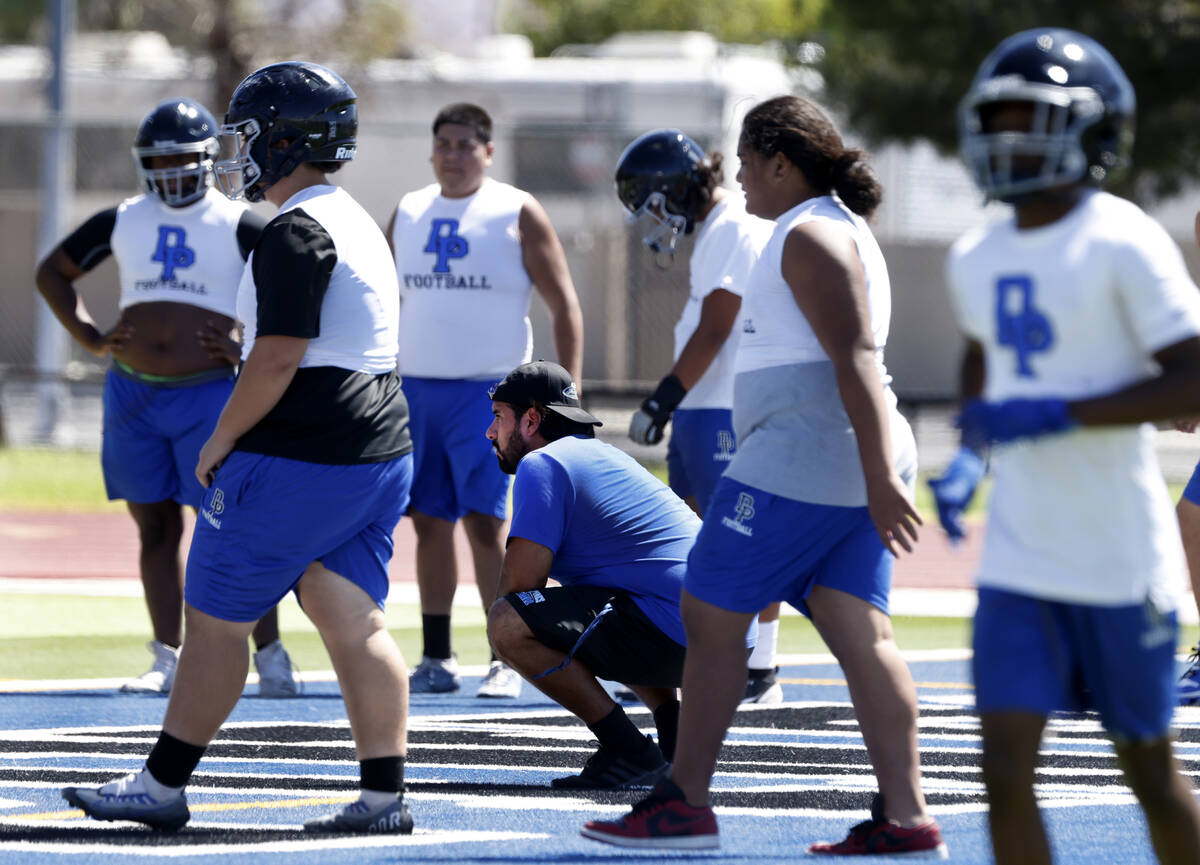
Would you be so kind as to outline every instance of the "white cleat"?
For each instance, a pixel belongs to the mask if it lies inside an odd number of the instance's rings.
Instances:
[[[120,689],[121,693],[153,694],[168,694],[172,686],[178,661],[179,650],[156,641],[151,641],[146,644],[147,648],[154,656],[154,662],[150,669],[140,676],[125,683]]]
[[[491,662],[487,673],[477,692],[476,696],[482,698],[516,698],[520,696],[523,681],[520,675],[499,660]]]
[[[288,698],[297,696],[299,692],[298,683],[293,674],[293,664],[281,641],[277,639],[254,654],[253,658],[255,667],[259,677],[259,696],[267,698]]]

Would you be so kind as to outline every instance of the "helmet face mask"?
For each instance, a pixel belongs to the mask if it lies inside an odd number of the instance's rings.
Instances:
[[[257,119],[251,118],[239,123],[221,125],[220,133],[220,146],[221,158],[216,162],[214,171],[217,184],[221,192],[231,199],[246,198],[251,201],[262,201],[262,190],[257,188],[257,182],[262,176],[262,170],[252,154],[254,145],[262,132]]]
[[[234,91],[222,130],[224,154],[215,167],[221,190],[231,198],[243,197],[255,203],[264,199],[266,191],[306,162],[345,162],[353,159],[356,152],[357,114],[355,93],[338,74],[316,64],[300,61],[292,61],[265,66],[250,75]]]
[[[629,213],[629,221],[645,226],[642,241],[653,253],[665,255],[670,264],[681,235],[691,232],[708,188],[708,179],[704,171],[706,157],[699,145],[679,130],[663,129],[644,134],[631,143],[619,158],[615,176],[618,198]]]
[[[1084,182],[1101,184],[1129,163],[1136,103],[1132,88],[1120,67],[1102,46],[1085,36],[1065,30],[1031,30],[1008,38],[986,58],[959,107],[960,150],[975,183],[989,199],[1019,204],[1036,194]],[[1022,127],[1006,121],[997,128],[995,118],[1011,118],[1016,105],[1023,106],[1029,119]]]
[[[627,214],[626,220],[642,232],[642,242],[652,253],[673,256],[681,235],[688,233],[688,220],[684,215],[669,212],[665,195],[658,190],[649,194],[640,206]]]
[[[216,123],[211,114],[200,104],[188,99],[173,99],[159,103],[143,120],[137,132],[132,152],[140,186],[146,194],[155,196],[168,206],[182,207],[201,199],[214,182],[213,168],[218,149]],[[154,167],[152,160],[156,157],[186,157],[170,161],[178,164]]]

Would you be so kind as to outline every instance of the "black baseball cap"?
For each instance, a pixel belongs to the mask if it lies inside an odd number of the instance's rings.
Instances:
[[[603,423],[582,408],[575,383],[565,368],[554,362],[539,360],[517,366],[488,392],[493,400],[517,406],[529,406],[535,402],[572,421],[599,426]]]

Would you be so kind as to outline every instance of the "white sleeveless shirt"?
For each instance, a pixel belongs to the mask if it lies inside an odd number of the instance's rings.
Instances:
[[[124,309],[135,304],[157,301],[184,303],[234,317],[237,291],[244,264],[237,237],[238,223],[246,209],[245,205],[228,199],[218,191],[210,189],[203,198],[192,204],[178,208],[167,207],[155,196],[142,195],[126,200],[119,206],[111,238],[111,250],[118,264],[120,284],[119,308]]]
[[[458,199],[443,197],[438,183],[404,195],[396,212],[392,239],[401,299],[399,369],[402,375],[447,379],[496,379],[532,357],[532,330],[528,315],[533,283],[524,267],[518,223],[521,210],[530,199],[528,193],[488,177],[473,195]]]
[[[864,271],[871,328],[874,336],[877,364],[884,383],[890,381],[883,364],[883,350],[889,330],[891,305],[890,283],[884,257],[866,222],[830,194],[807,200],[781,215],[752,275],[742,307],[742,333],[735,368],[738,373],[786,364],[829,360],[827,355],[797,303],[781,272],[784,243],[792,229],[805,222],[820,220],[835,223],[848,232],[855,244]]]
[[[737,356],[733,417],[738,449],[725,474],[741,483],[798,501],[844,507],[861,507],[868,503],[857,438],[841,398],[833,366],[782,274],[782,250],[793,227],[818,218],[834,224],[853,238],[864,271],[871,326],[884,395],[894,468],[911,490],[917,471],[916,442],[889,386],[882,356],[889,328],[890,287],[885,260],[866,223],[831,195],[807,200],[779,217],[772,235],[751,274],[743,302],[743,332]]]

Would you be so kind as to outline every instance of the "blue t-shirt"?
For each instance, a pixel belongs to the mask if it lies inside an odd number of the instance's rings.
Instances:
[[[547,547],[554,555],[550,576],[563,585],[592,585],[624,589],[656,626],[681,645],[687,645],[678,607],[688,556],[702,521],[679,497],[626,453],[594,438],[567,437],[550,443],[525,455],[518,464],[513,489],[513,515],[509,537],[520,537]]]

